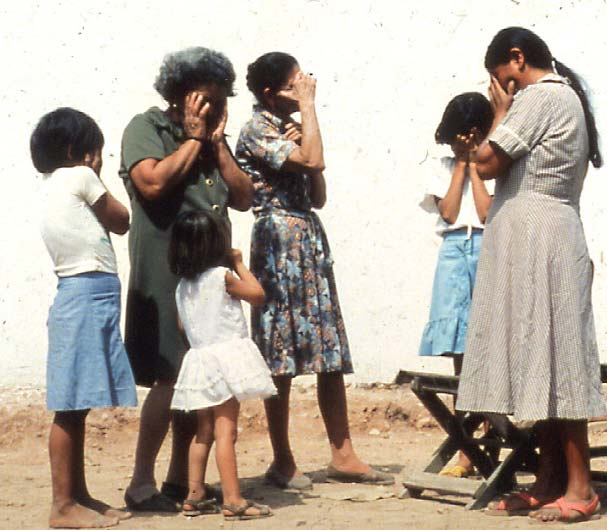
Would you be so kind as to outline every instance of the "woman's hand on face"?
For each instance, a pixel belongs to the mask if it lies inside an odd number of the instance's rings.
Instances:
[[[223,141],[224,139],[225,128],[227,123],[228,114],[227,107],[227,101],[223,103],[223,108],[217,112],[218,115],[217,124],[213,130],[208,132],[211,134],[209,138],[213,145],[217,145]]]
[[[291,90],[285,91],[283,95],[285,95],[297,101],[300,105],[303,103],[313,103],[315,98],[316,80],[310,75],[300,71],[297,75],[293,82]]]
[[[515,84],[514,80],[510,80],[507,86],[507,90],[504,90],[495,76],[491,76],[489,90],[489,97],[492,108],[493,108],[496,119],[501,119],[508,111],[512,104],[515,91]]]
[[[183,127],[187,137],[199,139],[204,139],[207,135],[207,119],[210,109],[210,103],[204,101],[204,96],[198,92],[192,91],[186,95],[183,122]]]
[[[285,139],[289,140],[301,146],[302,132],[301,124],[293,121],[294,122],[288,122],[285,126],[285,133],[284,135]]]

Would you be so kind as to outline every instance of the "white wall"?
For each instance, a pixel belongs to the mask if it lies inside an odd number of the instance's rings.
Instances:
[[[600,130],[607,130],[607,79],[602,67],[607,50],[603,21],[607,20],[607,7],[603,1],[427,0],[423,2],[322,0],[318,1],[244,0],[157,2],[127,0],[35,2],[3,2],[0,11],[1,67],[0,110],[3,124],[0,166],[0,355],[2,359],[0,386],[43,383],[46,341],[45,320],[56,282],[37,230],[34,191],[37,178],[29,160],[28,141],[33,126],[42,114],[64,104],[86,111],[99,122],[106,136],[103,178],[114,193],[127,201],[117,175],[121,132],[132,115],[160,102],[152,87],[163,54],[194,44],[222,50],[235,63],[238,95],[230,101],[229,131],[233,143],[250,112],[251,98],[245,86],[246,65],[265,51],[282,50],[295,54],[303,68],[318,77],[317,96],[328,167],[329,202],[321,214],[331,241],[339,290],[359,380],[391,380],[400,367],[449,370],[449,361],[416,357],[418,341],[427,316],[432,278],[439,241],[432,234],[432,221],[417,205],[425,187],[420,165],[432,145],[433,133],[447,100],[458,93],[470,90],[486,91],[487,76],[482,67],[485,48],[496,31],[508,25],[522,25],[535,30],[548,42],[555,56],[584,75],[592,89]],[[606,220],[607,169],[589,173],[583,201],[583,216],[597,273],[594,296],[599,344],[607,360],[607,244],[601,230]],[[236,244],[248,248],[252,214],[233,214]],[[127,276],[126,238],[114,238],[124,286]]]

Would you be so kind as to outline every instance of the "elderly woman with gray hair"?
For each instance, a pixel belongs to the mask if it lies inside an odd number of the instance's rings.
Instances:
[[[252,204],[253,188],[248,176],[239,168],[225,140],[224,131],[227,119],[227,97],[233,96],[234,67],[223,54],[201,47],[192,47],[165,56],[154,86],[169,105],[165,110],[153,107],[131,119],[123,134],[120,173],[131,201],[132,221],[129,242],[131,268],[127,300],[125,342],[137,384],[151,388],[142,409],[133,476],[125,494],[125,502],[130,509],[144,511],[177,511],[187,492],[187,457],[189,444],[195,431],[195,419],[183,413],[171,413],[170,406],[174,385],[187,344],[179,329],[174,293],[178,279],[170,272],[167,257],[172,224],[181,213],[194,210],[211,211],[228,221],[228,206],[244,212]],[[173,433],[172,453],[166,480],[160,491],[156,488],[154,472],[155,461],[171,422]]]

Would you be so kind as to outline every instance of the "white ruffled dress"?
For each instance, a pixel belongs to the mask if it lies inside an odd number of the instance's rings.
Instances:
[[[239,401],[255,398],[264,398],[277,394],[269,370],[255,343],[249,338],[241,302],[228,294],[225,287],[225,275],[228,269],[224,267],[215,267],[202,273],[194,280],[180,280],[176,290],[176,300],[178,312],[191,347],[184,357],[175,387],[171,408],[186,411],[198,410],[218,405],[234,397]]]

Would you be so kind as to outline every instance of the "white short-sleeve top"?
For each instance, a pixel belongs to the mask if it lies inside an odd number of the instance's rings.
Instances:
[[[456,161],[454,157],[445,156],[440,158],[433,157],[424,162],[426,173],[427,184],[424,196],[419,205],[426,211],[437,216],[436,230],[437,234],[442,235],[447,232],[456,230],[465,229],[470,233],[473,228],[484,229],[484,225],[480,220],[475,206],[469,172],[467,167],[463,188],[460,210],[456,220],[452,225],[445,221],[441,216],[438,208],[437,201],[445,196],[450,184]],[[484,181],[489,195],[494,195],[494,180]]]
[[[91,168],[85,166],[61,167],[49,174],[44,174],[41,190],[41,211],[40,230],[45,244],[53,262],[55,272],[59,277],[71,276],[87,272],[98,272],[117,273],[117,267],[115,253],[108,233],[96,217],[91,207],[108,191]]]

